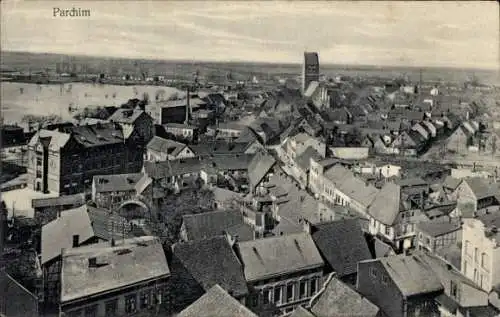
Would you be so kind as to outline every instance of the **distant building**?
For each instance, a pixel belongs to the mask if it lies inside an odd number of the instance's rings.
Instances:
[[[108,120],[112,122],[115,122],[120,124],[124,130],[131,129],[137,130],[137,133],[142,140],[144,144],[145,144],[151,140],[154,134],[154,126],[152,117],[145,112],[146,111],[138,110],[126,109],[120,108],[111,115]]]
[[[302,92],[306,92],[308,88],[310,83],[314,81],[319,82],[319,60],[318,53],[314,52],[304,52],[304,57],[302,75]]]
[[[147,145],[146,160],[151,161],[160,161],[173,160],[177,159],[194,157],[195,155],[192,150],[189,146],[183,143],[168,139],[160,138],[162,137],[155,136]]]
[[[453,245],[462,240],[462,231],[460,222],[451,219],[448,221],[439,219],[435,221],[429,221],[421,222],[416,225],[416,230],[418,239],[416,245],[419,250],[424,250],[433,253],[439,248],[446,247]]]
[[[32,138],[28,145],[28,171],[29,179],[28,186],[36,191],[53,192],[63,194],[72,194],[90,191],[93,175],[139,172],[143,164],[143,144],[140,137],[135,129],[124,129],[119,125],[114,123],[100,124],[94,125],[71,127],[63,131],[39,130]]]
[[[172,136],[177,139],[180,139],[188,141],[194,141],[198,140],[199,130],[197,126],[181,123],[168,123],[162,126],[167,136],[167,138]]]

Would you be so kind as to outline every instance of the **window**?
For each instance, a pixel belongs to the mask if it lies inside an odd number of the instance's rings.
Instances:
[[[149,306],[150,302],[150,291],[148,290],[149,291],[145,291],[140,294],[140,304],[141,309],[143,308],[147,308]]]
[[[277,286],[274,290],[274,303],[276,304],[280,304],[281,302],[281,286]]]
[[[302,299],[306,297],[307,297],[307,285],[306,281],[300,281],[299,288],[299,298]]]
[[[391,228],[389,226],[385,226],[385,233],[386,235],[390,235],[391,233]]]
[[[132,294],[125,297],[125,311],[128,313],[132,313],[137,311],[137,305],[136,300],[137,302],[136,294]]]
[[[481,258],[481,267],[487,269],[488,269],[488,261],[489,263],[488,255],[486,253],[482,253]]]
[[[475,248],[474,251],[474,259],[476,263],[479,263],[479,253],[478,248]]]
[[[476,284],[479,284],[478,278],[479,278],[477,269],[475,267],[473,275],[473,279]]]
[[[98,305],[91,305],[93,306],[86,307],[85,310],[85,317],[96,317],[97,315],[97,311]]]
[[[118,300],[114,299],[116,300],[111,300],[106,302],[105,305],[105,316],[108,317],[115,317],[116,315],[117,306]]]
[[[470,241],[466,240],[465,243],[465,254],[470,255]]]
[[[463,271],[464,275],[467,275],[467,262],[465,259],[463,267]]]
[[[67,316],[70,317],[81,317],[82,313],[82,309],[77,309],[79,310],[74,310],[67,313]]]
[[[287,287],[287,302],[292,302],[294,299],[294,284],[288,284]]]
[[[310,282],[310,296],[316,295],[314,294],[317,292],[318,284],[318,278],[313,278]]]
[[[265,289],[263,292],[263,303],[266,304],[270,303],[271,301],[271,290],[269,289]]]
[[[387,285],[389,282],[389,277],[385,275],[382,277],[382,280],[383,284]]]
[[[374,267],[370,267],[369,269],[369,273],[372,278],[376,278],[377,277],[375,268]]]
[[[250,305],[253,307],[257,307],[259,304],[259,299],[258,294],[253,294],[250,298]]]
[[[458,286],[455,281],[451,281],[450,284],[450,294],[452,298],[458,299]]]

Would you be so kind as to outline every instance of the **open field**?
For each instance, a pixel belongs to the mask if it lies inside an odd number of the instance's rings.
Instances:
[[[56,64],[66,58],[71,57],[76,65],[85,65],[96,73],[102,72],[133,73],[138,74],[144,72],[151,74],[171,76],[178,78],[191,77],[193,72],[199,71],[201,76],[223,76],[230,71],[235,79],[248,79],[253,75],[263,79],[269,76],[295,77],[301,75],[301,54],[297,54],[297,64],[260,63],[246,62],[219,62],[185,61],[133,59],[98,57],[82,56],[68,56],[57,54],[40,54],[17,52],[7,52],[1,51],[2,68],[9,68],[24,71],[50,70],[55,72]],[[336,75],[382,77],[391,78],[406,75],[410,80],[419,81],[420,67],[385,67],[354,65],[335,65],[321,64],[321,52],[319,52],[321,65],[320,72],[330,77]],[[474,75],[480,83],[489,84],[500,84],[500,72],[496,70],[445,68],[427,68],[422,68],[424,81],[433,81],[456,82],[461,83],[467,80],[471,80]]]
[[[168,87],[148,86],[125,86],[90,84],[76,83],[60,85],[42,85],[19,83],[1,82],[1,111],[5,123],[11,123],[20,122],[24,114],[41,115],[57,115],[65,119],[71,119],[71,114],[68,107],[77,108],[104,106],[118,106],[124,103],[131,98],[142,98],[144,92],[148,93],[150,98],[154,98],[156,91],[162,89],[166,91],[165,98],[177,91],[175,88]]]

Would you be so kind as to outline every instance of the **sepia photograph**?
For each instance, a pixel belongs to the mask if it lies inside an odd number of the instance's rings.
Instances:
[[[494,1],[307,1],[54,0],[5,0],[0,2],[0,317],[500,317],[500,38],[500,3]]]

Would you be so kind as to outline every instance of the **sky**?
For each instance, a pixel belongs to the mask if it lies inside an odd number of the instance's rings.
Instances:
[[[245,61],[291,63],[301,63],[304,51],[318,51],[321,63],[365,65],[418,66],[499,69],[500,51],[499,5],[495,1],[483,2],[406,2],[330,1],[326,2],[276,1],[249,2],[215,1],[87,1],[55,2],[48,0],[7,0],[1,2],[1,50],[138,58],[209,61]],[[69,9],[74,8],[90,10],[91,17],[53,17],[54,8]]]

